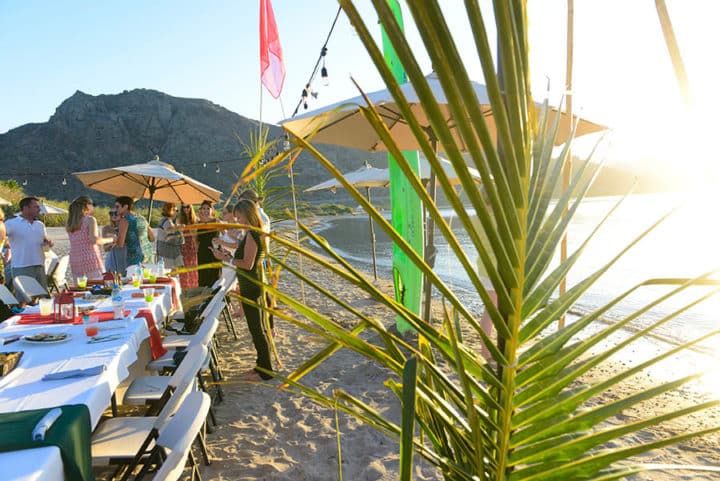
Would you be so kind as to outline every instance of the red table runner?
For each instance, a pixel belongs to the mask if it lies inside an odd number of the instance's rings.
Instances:
[[[153,315],[149,309],[143,309],[138,311],[137,317],[144,317],[149,333],[150,345],[153,359],[156,359],[164,355],[168,350],[162,346],[162,339]],[[37,313],[31,314],[23,314],[16,324],[38,324],[55,324],[54,315],[43,316]],[[99,322],[109,321],[114,319],[114,313],[110,311],[94,312],[91,316],[97,316]],[[74,321],[61,324],[82,324],[82,316],[75,316]],[[130,311],[126,310],[124,315],[128,315]]]

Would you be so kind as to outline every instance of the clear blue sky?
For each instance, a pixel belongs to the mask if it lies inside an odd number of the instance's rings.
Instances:
[[[258,0],[216,0],[202,3],[195,0],[62,0],[0,0],[0,133],[26,123],[46,121],[62,101],[78,90],[91,94],[111,94],[139,87],[156,89],[175,96],[206,98],[244,116],[256,118],[260,116],[258,33]],[[659,26],[653,0],[576,0],[575,103],[586,117],[616,127],[616,155],[632,158],[650,152],[651,157],[682,149],[683,141],[668,147],[663,143],[677,131],[671,121],[680,110],[680,98]],[[338,7],[333,0],[273,0],[288,74],[282,96],[287,117],[292,113]],[[717,60],[705,47],[718,44],[715,21],[720,17],[720,2],[713,0],[667,0],[695,94],[708,119],[716,109]],[[542,97],[549,77],[555,99],[564,86],[566,0],[529,0],[530,20],[531,63],[536,97]],[[327,65],[332,80],[327,88],[317,84],[318,98],[310,108],[322,106],[357,94],[350,80],[351,75],[367,90],[382,88],[381,82],[343,13],[329,45]],[[443,1],[459,42],[472,47],[460,0]],[[263,119],[274,123],[284,118],[279,102],[264,94]],[[407,31],[427,72],[431,66],[422,52],[419,37],[410,24]],[[379,30],[369,0],[357,1],[370,27]],[[468,55],[467,61],[474,78],[483,81],[477,60]],[[483,1],[484,10],[490,15],[489,2]]]

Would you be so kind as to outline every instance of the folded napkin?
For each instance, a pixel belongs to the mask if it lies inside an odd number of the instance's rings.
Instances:
[[[133,298],[144,298],[144,293],[140,292],[135,292],[137,293],[132,293],[131,296]],[[160,292],[155,292],[154,295],[156,297],[162,295],[162,293]]]
[[[105,371],[106,369],[105,365],[98,365],[89,368],[83,369],[76,369],[70,370],[51,373],[45,375],[45,376],[41,379],[45,381],[50,380],[59,380],[68,378],[79,377],[85,377],[98,375]]]
[[[46,433],[55,422],[62,414],[62,410],[59,408],[54,408],[47,413],[36,425],[32,432],[32,439],[35,441],[44,441]]]

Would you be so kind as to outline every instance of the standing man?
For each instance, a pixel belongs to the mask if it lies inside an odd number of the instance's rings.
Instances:
[[[19,216],[5,222],[8,240],[12,248],[12,276],[25,275],[36,279],[47,290],[47,278],[44,266],[44,247],[52,248],[53,242],[48,238],[45,226],[41,221],[37,220],[40,210],[39,198],[33,197],[26,197],[21,200],[19,204],[21,212]]]

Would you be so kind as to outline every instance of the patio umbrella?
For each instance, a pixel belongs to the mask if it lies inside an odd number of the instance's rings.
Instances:
[[[367,200],[371,203],[371,198],[370,189],[376,187],[388,187],[390,180],[389,169],[379,169],[372,166],[366,161],[364,167],[343,175],[355,188],[365,188]],[[310,192],[328,189],[333,190],[344,187],[337,179],[333,178],[321,183],[306,189],[304,192]],[[371,247],[374,277],[377,281],[376,252],[376,242],[372,217],[369,215]],[[451,163],[446,158],[440,158],[441,164],[452,184],[458,184],[459,180]],[[420,178],[426,183],[430,181],[431,177],[431,172],[430,165],[426,158],[420,156]],[[480,183],[480,176],[478,171],[472,167],[468,167],[471,177]]]
[[[43,201],[39,203],[40,208],[39,210],[39,214],[44,216],[47,215],[55,215],[68,214],[68,211],[59,207],[54,206]],[[21,211],[15,214],[17,215],[21,215]]]
[[[220,201],[221,192],[177,171],[171,164],[161,162],[157,156],[154,160],[144,163],[90,171],[77,172],[73,174],[87,187],[106,193],[118,196],[128,196],[135,199],[144,198],[149,199],[148,218],[149,223],[153,201],[157,200],[165,202],[184,203],[190,204],[197,203],[207,200]]]
[[[10,202],[3,198],[0,198],[0,206],[4,206],[11,205],[11,202]]]
[[[387,150],[377,133],[360,112],[359,106],[365,106],[366,102],[363,96],[357,96],[283,121],[279,124],[289,132],[298,137],[304,138],[312,134],[312,142],[345,146],[371,152]],[[404,120],[391,94],[386,88],[366,95],[383,118],[400,150],[406,151],[419,149],[413,133]],[[456,142],[463,150],[467,150],[461,135],[454,126],[454,122],[447,104],[447,99],[437,75],[433,71],[425,78],[446,118]],[[486,86],[477,82],[472,83],[478,101],[483,108],[488,129],[494,135],[495,127],[493,112]],[[421,125],[426,126],[430,124],[412,84],[408,82],[399,86]],[[585,120],[580,118],[574,136],[580,136],[604,130],[608,127]],[[428,262],[432,267],[434,249],[433,222],[429,218],[427,228],[425,256]],[[556,139],[557,144],[563,143],[570,136],[570,127],[574,122],[561,121]],[[427,319],[429,315],[430,287],[425,281],[425,305],[423,318]],[[553,122],[557,115],[564,117],[568,115],[551,106],[549,122]],[[431,182],[430,196],[434,199],[435,182]],[[536,107],[539,112],[543,105],[536,102]],[[434,142],[436,150],[442,147]],[[579,119],[573,115],[572,120]]]
[[[387,150],[375,131],[362,115],[358,107],[367,105],[363,96],[357,96],[280,122],[284,128],[298,137],[303,138],[318,130],[311,140],[315,143],[323,143],[343,146],[373,152]],[[400,150],[417,150],[418,146],[414,135],[403,118],[391,94],[386,88],[367,95],[387,124]],[[478,101],[483,109],[488,127],[491,133],[495,132],[494,118],[486,86],[477,82],[472,82]],[[417,95],[411,83],[401,84],[401,89],[421,125],[430,125]],[[425,77],[449,124],[453,124],[446,98],[436,74],[434,72]],[[605,126],[581,119],[574,135],[579,136],[606,130]],[[559,145],[569,137],[571,122],[561,122],[556,141]],[[465,145],[456,128],[450,128],[458,145],[465,151]],[[551,107],[549,122],[553,122],[554,118],[559,112],[557,108]],[[539,113],[542,103],[535,103]]]

